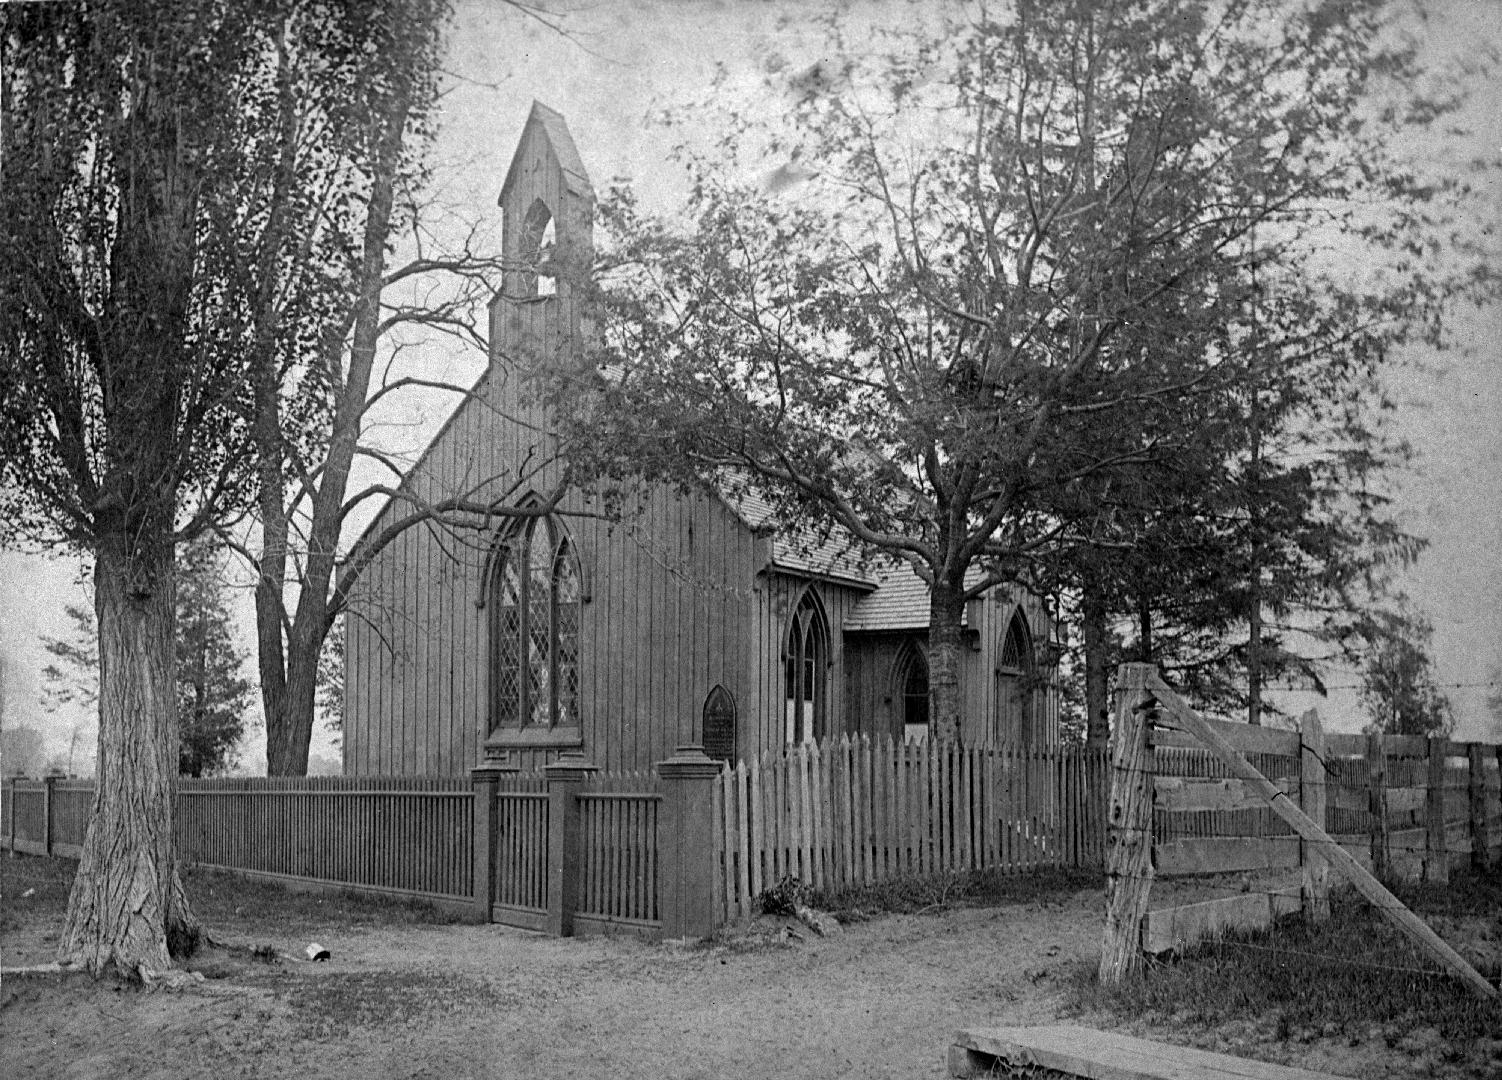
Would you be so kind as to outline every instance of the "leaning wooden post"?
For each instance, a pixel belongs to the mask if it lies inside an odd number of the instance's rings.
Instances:
[[[496,887],[496,864],[495,853],[499,822],[498,815],[498,797],[502,777],[518,773],[519,767],[508,759],[487,758],[483,763],[471,770],[473,793],[472,872],[473,916],[476,922],[488,923],[491,919]]]
[[[580,817],[579,796],[587,779],[599,770],[597,766],[585,760],[581,752],[564,753],[560,759],[544,768],[549,799],[548,840],[548,901],[547,932],[556,936],[571,936],[581,874],[579,831]]]
[[[1327,799],[1326,747],[1324,733],[1316,710],[1310,709],[1300,719],[1301,766],[1300,805],[1304,813],[1321,828],[1325,828]],[[1301,888],[1305,918],[1317,922],[1327,920],[1330,914],[1329,897],[1329,864],[1316,846],[1301,838],[1300,844]]]
[[[1426,842],[1422,873],[1424,882],[1447,884],[1449,879],[1449,859],[1447,847],[1445,795],[1447,740],[1441,737],[1427,739],[1428,763],[1428,786],[1426,802]]]
[[[723,765],[707,756],[700,745],[682,745],[669,760],[658,762],[656,769],[662,781],[662,808],[658,832],[660,857],[659,895],[663,936],[670,939],[695,939],[708,937],[715,930],[715,878],[720,868],[714,865],[713,821],[712,806],[714,782]]]
[[[1468,767],[1468,788],[1472,867],[1484,871],[1490,866],[1490,836],[1485,779],[1485,758],[1482,744],[1471,742],[1467,747]]]
[[[1153,875],[1151,856],[1151,823],[1154,767],[1150,734],[1153,698],[1146,692],[1146,675],[1152,665],[1126,664],[1119,669],[1114,718],[1110,739],[1111,781],[1106,830],[1106,916],[1099,973],[1100,982],[1114,985],[1140,969],[1142,961],[1141,924],[1146,914]]]
[[[1386,880],[1389,875],[1389,841],[1387,795],[1387,762],[1385,742],[1381,734],[1373,733],[1368,736],[1367,751],[1369,786],[1368,796],[1369,808],[1370,854],[1373,876],[1379,880]]]

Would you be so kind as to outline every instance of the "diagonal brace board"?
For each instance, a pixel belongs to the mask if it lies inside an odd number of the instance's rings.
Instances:
[[[1167,724],[1196,736],[1225,763],[1234,774],[1262,793],[1271,808],[1308,843],[1316,846],[1332,868],[1341,874],[1392,923],[1412,941],[1484,997],[1495,999],[1499,992],[1436,933],[1385,888],[1318,825],[1293,804],[1291,800],[1164,682],[1153,665],[1122,665],[1131,668],[1144,668],[1141,685],[1173,716]]]

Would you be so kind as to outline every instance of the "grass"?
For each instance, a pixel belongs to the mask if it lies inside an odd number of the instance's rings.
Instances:
[[[1332,919],[1314,926],[1294,916],[1266,931],[1234,935],[1199,946],[1172,960],[1149,962],[1141,975],[1113,988],[1098,984],[1094,967],[1078,967],[1068,981],[1068,1005],[1076,1011],[1105,1013],[1151,1022],[1166,1021],[1209,1029],[1238,1025],[1262,1026],[1273,1040],[1311,1041],[1316,1038],[1366,1039],[1378,1031],[1391,1047],[1416,1030],[1432,1028],[1450,1049],[1479,1041],[1502,1039],[1502,1006],[1484,1000],[1444,973],[1363,900],[1346,891],[1332,895]],[[1426,886],[1399,890],[1400,898],[1423,917],[1443,928],[1450,919],[1502,916],[1502,874],[1458,875],[1450,887]]]
[[[937,913],[955,908],[1055,901],[1084,890],[1098,890],[1103,886],[1100,872],[1050,868],[1027,874],[1006,873],[990,870],[951,873],[940,877],[904,878],[834,890],[810,890],[810,906],[831,912],[843,922],[857,922],[880,913]]]
[[[451,923],[459,919],[419,899],[362,895],[350,892],[306,892],[287,889],[278,884],[190,866],[184,873],[184,884],[196,915],[212,932],[245,935],[270,932],[280,937],[329,924],[347,928]],[[78,863],[72,860],[5,853],[0,856],[0,932],[15,930],[33,918],[53,916],[61,923]]]

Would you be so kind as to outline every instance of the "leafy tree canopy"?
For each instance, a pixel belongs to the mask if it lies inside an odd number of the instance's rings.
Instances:
[[[1476,283],[1468,267],[1450,274],[1432,256],[1464,185],[1458,176],[1420,182],[1392,157],[1388,138],[1411,114],[1385,113],[1372,102],[1413,75],[1413,51],[1389,35],[1380,3],[1023,3],[999,13],[956,8],[936,24],[856,42],[836,19],[826,60],[804,72],[773,71],[755,108],[736,87],[721,86],[693,122],[724,134],[709,152],[684,154],[692,186],[682,222],[651,218],[623,188],[603,200],[605,266],[597,295],[605,344],[589,369],[552,372],[551,398],[575,419],[573,448],[582,473],[608,478],[641,471],[691,484],[710,478],[757,487],[788,525],[812,518],[908,565],[931,586],[930,683],[941,731],[956,719],[960,613],[965,600],[997,581],[1053,582],[1080,543],[1131,548],[1135,534],[1099,530],[1102,509],[1135,473],[1161,497],[1122,499],[1124,512],[1166,517],[1188,534],[1238,529],[1229,499],[1198,500],[1186,515],[1166,496],[1242,468],[1249,401],[1265,386],[1280,436],[1328,437],[1344,413],[1364,409],[1383,359],[1401,342],[1439,340],[1445,303]],[[1310,559],[1291,550],[1287,573],[1307,573]]]

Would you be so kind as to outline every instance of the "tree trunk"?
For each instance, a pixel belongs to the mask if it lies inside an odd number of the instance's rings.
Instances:
[[[964,609],[964,595],[962,587],[936,580],[931,591],[929,641],[929,666],[931,733],[938,739],[958,739],[961,734],[962,712],[962,690],[960,680],[960,668],[965,647],[962,620]]]
[[[1138,605],[1139,640],[1137,661],[1141,663],[1153,663],[1152,611],[1145,593],[1139,600]]]
[[[1107,636],[1107,619],[1104,599],[1095,583],[1087,581],[1082,589],[1082,630],[1085,665],[1086,742],[1089,747],[1103,748],[1109,744],[1109,716]]]
[[[311,519],[294,617],[287,632],[285,660],[282,636],[286,622],[280,590],[284,588],[287,532],[284,517],[281,528],[281,566],[273,582],[263,567],[261,582],[269,595],[258,606],[263,674],[272,667],[275,693],[268,692],[263,682],[269,775],[306,776],[313,719],[319,654],[330,627],[329,599],[336,563],[349,475],[360,435],[380,332],[381,298],[394,204],[394,189],[401,164],[403,138],[411,103],[411,87],[404,85],[396,96],[379,132],[363,231],[363,245],[347,371],[338,398],[319,482],[311,501]]]
[[[178,743],[174,674],[174,597],[170,544],[153,550],[132,545],[139,538],[112,532],[99,537],[96,549],[95,602],[98,621],[100,673],[98,752],[93,810],[71,894],[58,953],[61,962],[82,966],[96,975],[110,970],[140,978],[171,968],[171,957],[190,954],[201,935],[178,876],[172,832]]]
[[[310,635],[300,620],[294,627],[290,645],[287,651],[286,676],[279,695],[280,711],[276,725],[268,722],[267,743],[268,774],[274,776],[306,776],[315,706],[318,659],[325,634]]]

